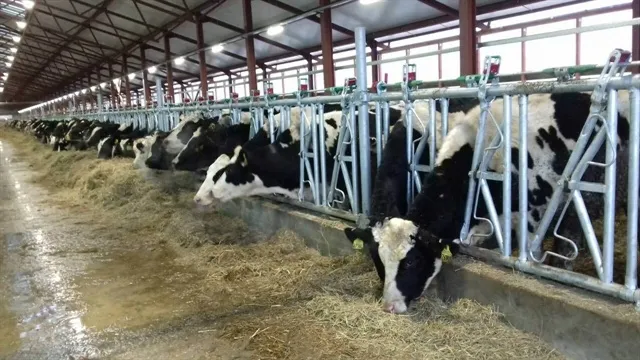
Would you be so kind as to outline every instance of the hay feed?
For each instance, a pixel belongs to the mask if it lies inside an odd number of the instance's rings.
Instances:
[[[171,180],[153,173],[140,173],[126,160],[98,160],[93,152],[64,152],[56,153],[21,134],[12,134],[12,143],[23,159],[31,163],[41,173],[34,181],[50,189],[58,206],[70,208],[76,218],[98,228],[102,237],[135,239],[133,246],[156,246],[163,244],[177,252],[176,262],[198,267],[206,274],[202,285],[188,294],[189,300],[207,304],[206,316],[213,318],[216,334],[257,354],[260,359],[423,359],[561,359],[558,352],[536,337],[514,329],[493,309],[468,300],[446,304],[429,295],[407,315],[392,315],[382,312],[379,299],[381,287],[370,260],[361,253],[328,259],[309,247],[294,233],[285,229],[271,235],[251,232],[245,223],[213,211],[202,212],[195,210],[187,181],[174,187]]]

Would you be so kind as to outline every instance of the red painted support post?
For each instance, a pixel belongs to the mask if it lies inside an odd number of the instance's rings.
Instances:
[[[122,74],[125,85],[124,87],[125,97],[125,106],[130,107],[131,107],[131,97],[130,84],[128,76],[128,70],[126,54],[123,55]]]
[[[175,101],[174,96],[173,75],[171,59],[170,42],[170,38],[168,34],[164,34],[164,49],[166,65],[167,81],[167,95],[170,102]]]
[[[310,74],[308,75],[309,83],[309,89],[315,89],[314,78],[315,78],[315,74]],[[308,72],[312,72],[313,70],[313,62],[312,58],[309,57],[307,60],[307,70]]]
[[[149,87],[148,76],[147,65],[146,60],[145,47],[141,45],[140,50],[141,63],[142,71],[142,83],[144,91],[145,104],[152,104],[151,98],[150,85]]]
[[[253,93],[253,90],[257,90],[256,61],[255,56],[254,39],[252,35],[246,36],[246,52],[247,64],[249,76],[249,88],[250,94]],[[244,24],[245,32],[249,32],[253,31],[252,11],[251,4],[251,0],[243,0]]]
[[[324,81],[324,88],[335,87],[335,71],[333,57],[332,27],[331,13],[331,9],[324,9],[320,16],[321,34],[323,67]],[[320,6],[329,6],[330,0],[320,0]]]
[[[372,65],[372,86],[376,85],[378,83],[380,76],[380,66],[376,64]],[[369,46],[371,50],[371,61],[375,61],[379,60],[379,56],[378,51],[377,42],[374,41],[369,44]]]
[[[198,49],[200,49],[198,53],[199,62],[200,78],[201,95],[206,101],[208,93],[208,87],[207,72],[206,59],[204,45],[203,25],[201,16],[199,13],[194,15],[195,19],[196,28],[197,44]]]
[[[470,75],[478,73],[477,37],[476,32],[476,1],[474,0],[459,1],[460,34],[460,75]]]

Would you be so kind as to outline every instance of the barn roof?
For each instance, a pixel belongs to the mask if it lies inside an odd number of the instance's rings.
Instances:
[[[313,53],[320,50],[319,0],[252,0],[253,32],[245,31],[242,0],[129,0],[72,0],[36,1],[34,8],[27,12],[19,0],[0,0],[0,36],[4,46],[0,48],[2,72],[10,74],[5,82],[2,97],[5,101],[40,100],[57,91],[70,90],[69,86],[84,78],[86,87],[103,81],[141,69],[141,45],[148,66],[165,62],[164,45],[165,34],[170,34],[171,57],[187,54],[185,63],[174,66],[174,79],[179,80],[198,78],[199,68],[197,56],[196,25],[196,13],[203,23],[204,44],[207,49],[216,44],[224,43],[224,49],[221,53],[205,52],[208,74],[223,73],[235,75],[234,69],[246,66],[245,38],[249,33],[254,34],[257,65],[263,67],[267,61],[295,55],[301,58],[316,57]],[[371,38],[381,44],[395,37],[414,35],[457,27],[458,0],[387,0],[364,6],[359,0],[332,0],[328,6],[332,9],[333,37],[334,43],[343,44],[353,43],[353,29],[364,25]],[[476,0],[479,27],[486,27],[491,19],[520,14],[534,9],[581,2],[568,0]],[[266,28],[275,24],[285,24],[284,33],[272,36],[265,33]],[[6,67],[10,55],[15,57],[11,68]],[[141,86],[139,77],[132,81],[132,86]],[[20,20],[27,23],[25,30],[18,27]],[[157,74],[164,76],[163,68],[159,67]],[[123,71],[123,62],[126,57],[127,71]],[[13,41],[16,36],[22,37],[18,44]],[[11,47],[16,48],[18,53],[11,53]]]

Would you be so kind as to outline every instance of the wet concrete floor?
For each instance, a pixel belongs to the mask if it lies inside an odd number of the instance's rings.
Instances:
[[[196,269],[177,264],[172,253],[162,248],[141,246],[132,238],[115,239],[102,237],[93,225],[66,211],[51,207],[47,192],[29,182],[34,172],[23,162],[16,161],[8,144],[0,141],[0,359],[236,359],[253,358],[252,354],[215,336],[213,316],[207,316],[206,303],[194,296],[193,290],[204,280],[204,275]]]

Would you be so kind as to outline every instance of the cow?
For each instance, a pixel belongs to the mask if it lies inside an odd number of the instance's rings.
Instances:
[[[367,227],[363,229],[347,228],[343,231],[349,240],[361,239],[369,249],[379,275],[384,284],[384,310],[393,313],[404,313],[412,301],[422,294],[440,268],[439,251],[448,245],[453,256],[459,251],[459,236],[464,220],[468,184],[479,118],[481,111],[480,107],[475,107],[460,118],[441,144],[437,157],[435,169],[427,175],[421,191],[405,216],[384,201],[393,197],[385,196],[390,190],[388,184],[376,182],[372,203],[379,202]],[[582,93],[533,95],[529,96],[528,149],[518,149],[518,103],[514,96],[512,107],[512,161],[517,166],[519,151],[528,151],[527,160],[529,190],[528,235],[531,236],[544,211],[553,190],[552,184],[559,180],[569,154],[589,114],[590,95]],[[623,143],[629,138],[628,105],[624,107],[624,94],[621,99],[623,105],[618,109],[627,109],[620,116],[618,136]],[[514,222],[518,220],[517,167],[512,175],[512,209]],[[502,187],[489,182],[498,213],[502,217],[503,212],[501,199]],[[497,119],[502,119],[503,99],[497,99],[490,105],[490,110]],[[472,234],[487,233],[487,225],[471,218]],[[502,171],[501,151],[497,151],[490,165],[490,171]],[[496,133],[495,126],[488,124],[485,140],[485,148]],[[487,217],[487,208],[480,196],[477,217]],[[471,236],[471,244],[477,244],[483,239]],[[399,151],[388,147],[385,151]],[[389,211],[390,215],[384,217],[384,211]]]
[[[199,127],[204,125],[205,127],[218,122],[219,118],[206,118],[202,112],[196,112],[184,116],[180,123],[166,135],[162,134],[155,138],[156,143],[149,144],[149,153],[145,163],[148,168],[160,170],[167,170],[171,169],[173,159],[184,147],[188,142]]]
[[[278,135],[274,143],[256,149],[248,150],[238,146],[226,166],[213,176],[214,185],[212,191],[213,196],[223,202],[237,197],[276,193],[297,199],[300,176],[299,172],[300,160],[299,156],[300,148],[300,123],[303,119],[310,120],[310,111],[308,107],[304,109],[306,116],[302,117],[302,110],[294,107],[291,111],[291,127]],[[342,111],[324,113],[325,140],[326,152],[335,153],[337,142],[338,129],[342,120]],[[327,166],[327,171],[331,171],[332,167]]]

